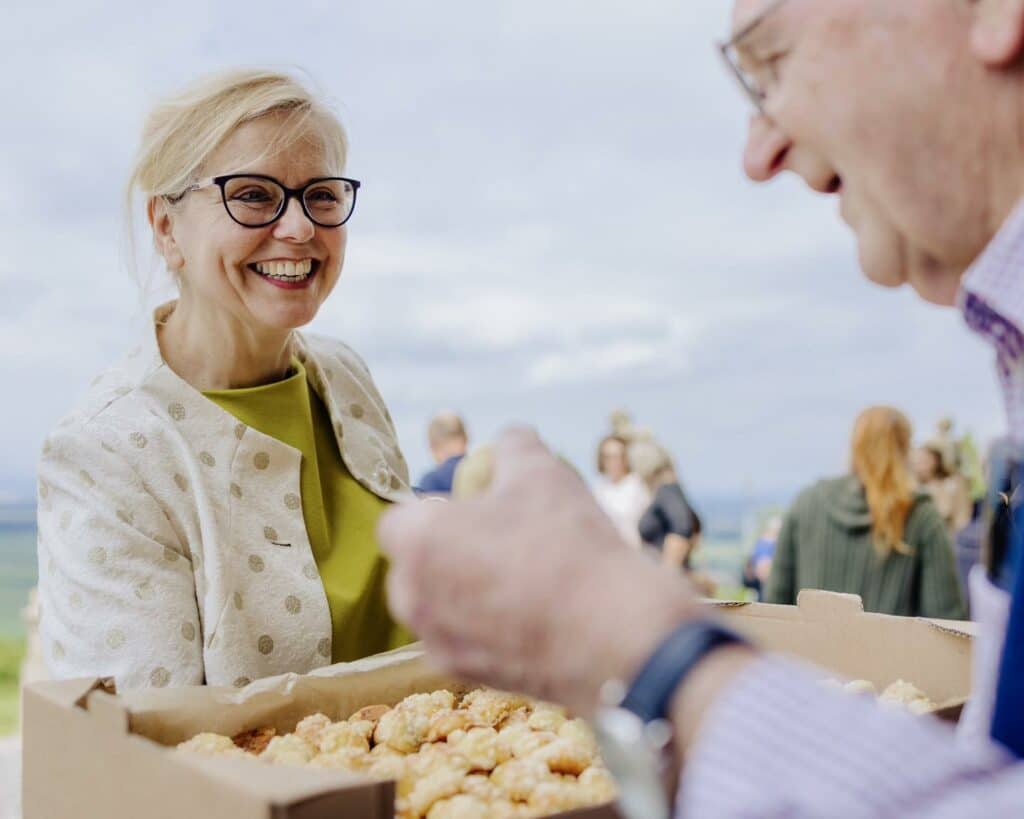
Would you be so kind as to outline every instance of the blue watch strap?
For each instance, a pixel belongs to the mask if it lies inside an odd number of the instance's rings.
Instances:
[[[746,640],[734,632],[710,620],[688,621],[679,626],[664,639],[645,663],[629,688],[620,706],[638,715],[645,723],[666,718],[673,695],[690,671],[712,650],[728,644],[746,644]]]

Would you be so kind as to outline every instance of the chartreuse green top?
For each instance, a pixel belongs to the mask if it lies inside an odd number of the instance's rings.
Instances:
[[[388,503],[362,486],[350,474],[339,451],[327,409],[309,382],[302,364],[293,359],[291,375],[281,381],[257,387],[203,392],[205,396],[246,424],[302,452],[300,479],[303,515],[312,550],[324,586],[332,620],[332,662],[348,661],[404,645],[415,638],[392,619],[386,604],[385,583],[387,563],[378,546],[375,535],[376,522]]]

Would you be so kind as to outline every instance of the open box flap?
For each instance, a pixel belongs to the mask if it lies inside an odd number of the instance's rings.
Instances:
[[[65,680],[47,680],[35,682],[26,687],[31,689],[35,695],[55,704],[70,707],[85,707],[86,701],[91,692],[98,690],[114,690],[109,678],[93,678],[80,678]]]
[[[359,708],[369,704],[394,704],[412,692],[444,688],[462,691],[467,687],[439,672],[427,662],[422,647],[413,646],[353,662],[336,664],[306,675],[287,674],[261,679],[241,689],[218,687],[202,687],[171,689],[143,689],[124,692],[119,698],[129,714],[131,731],[165,745],[174,745],[204,730],[229,735],[258,727],[273,727],[280,733],[290,732],[303,717],[320,712],[334,720],[343,719]]]
[[[346,771],[264,764],[257,760],[210,757],[174,751],[171,756],[176,764],[198,769],[204,776],[211,776],[245,790],[256,798],[278,805],[291,805],[312,798],[367,785],[366,778]]]
[[[768,650],[787,654],[816,664],[841,677],[868,679],[880,690],[899,678],[917,685],[934,701],[941,704],[962,701],[970,690],[971,623],[899,617],[864,612],[859,596],[816,590],[802,590],[796,606],[763,604],[715,605],[723,621]]]

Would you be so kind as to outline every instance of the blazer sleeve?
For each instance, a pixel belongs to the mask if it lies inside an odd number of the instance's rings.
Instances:
[[[778,537],[764,602],[790,605],[795,604],[797,592],[796,585],[797,518],[792,509],[786,515]]]
[[[200,684],[204,681],[202,639],[190,551],[178,538],[166,514],[132,467],[94,428],[73,425],[58,429],[46,442],[39,469],[38,535],[40,630],[45,661],[54,678],[113,677],[119,689]]]

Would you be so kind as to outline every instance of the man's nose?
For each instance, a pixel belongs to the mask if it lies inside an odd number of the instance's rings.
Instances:
[[[281,239],[290,239],[296,241],[308,241],[315,234],[315,227],[312,221],[306,216],[301,203],[297,198],[293,198],[288,204],[285,211],[275,225],[275,235]]]
[[[749,178],[757,182],[767,182],[785,169],[786,158],[792,145],[790,138],[785,134],[766,116],[758,114],[751,118],[743,159],[744,169]]]

